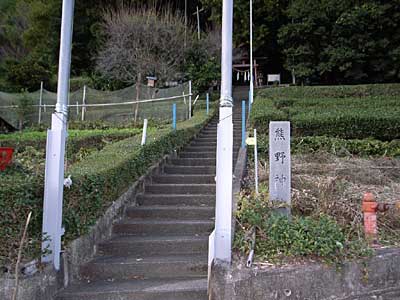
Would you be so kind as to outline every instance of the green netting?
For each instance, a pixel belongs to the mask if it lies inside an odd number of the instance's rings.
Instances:
[[[91,121],[102,120],[107,122],[119,124],[133,121],[136,104],[123,104],[136,101],[137,90],[136,85],[117,91],[100,91],[86,87],[86,94],[84,98],[84,88],[69,94],[69,120],[82,120],[82,106],[85,102],[86,105],[104,104],[117,104],[117,105],[97,107],[90,106],[85,108],[84,117],[84,121]],[[28,125],[38,124],[39,120],[39,111],[40,91],[23,94],[12,94],[0,92],[0,116],[13,126],[18,127],[18,100],[24,96],[30,99],[32,106],[25,120]],[[169,121],[172,117],[172,106],[175,102],[177,106],[177,120],[183,120],[187,118],[188,110],[188,97],[182,98],[177,99],[154,101],[143,103],[139,103],[138,110],[138,119],[144,119],[145,118],[160,121]],[[139,100],[158,99],[184,95],[189,95],[189,87],[188,82],[175,87],[167,88],[153,88],[143,85],[140,86]],[[51,115],[54,110],[57,98],[57,94],[44,90],[42,98],[41,119],[41,124],[50,125]]]
[[[29,99],[31,106],[29,106],[25,116],[24,120],[26,124],[38,124],[39,107],[36,106],[39,105],[40,91],[36,91],[31,93],[6,93],[0,92],[0,117],[6,121],[13,126],[17,128],[19,123],[18,109],[19,99],[25,97]],[[43,104],[46,103],[49,105],[54,105],[56,102],[56,94],[43,90]],[[50,116],[53,109],[47,108]],[[43,108],[42,113],[43,115]]]

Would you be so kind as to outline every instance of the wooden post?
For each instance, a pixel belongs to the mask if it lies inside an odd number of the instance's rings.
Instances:
[[[259,86],[258,82],[257,69],[257,63],[255,59],[254,61],[254,72],[255,82],[255,86],[257,87]]]
[[[39,104],[39,109],[38,122],[39,126],[41,124],[41,120],[42,106],[43,90],[43,80],[41,83],[40,91]]]

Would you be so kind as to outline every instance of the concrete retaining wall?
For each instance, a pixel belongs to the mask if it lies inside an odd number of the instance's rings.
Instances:
[[[357,262],[349,262],[338,268],[315,263],[292,266],[278,267],[255,267],[248,269],[241,264],[237,264],[231,267],[217,262],[213,265],[210,291],[212,300],[278,300],[282,299],[289,300],[295,299],[308,300],[389,300],[400,299],[400,249],[386,249],[377,251],[374,257]]]

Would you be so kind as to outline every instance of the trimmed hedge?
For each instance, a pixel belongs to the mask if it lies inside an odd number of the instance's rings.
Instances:
[[[291,151],[295,154],[314,153],[320,151],[324,151],[332,154],[346,156],[346,155],[369,156],[377,156],[400,157],[400,140],[394,140],[390,142],[385,142],[372,139],[342,139],[323,136],[314,136],[312,137],[296,137],[291,140]],[[269,150],[269,141],[267,135],[260,135],[258,138],[258,150],[261,155],[267,157]],[[249,152],[250,156],[252,153],[250,150]]]
[[[64,243],[69,241],[89,231],[89,229],[116,198],[126,191],[131,184],[146,172],[149,167],[168,153],[185,145],[201,128],[207,119],[203,110],[193,117],[191,121],[186,121],[178,124],[178,129],[175,133],[168,128],[160,129],[148,129],[148,142],[144,147],[140,146],[141,135],[135,136],[106,146],[101,150],[90,155],[83,160],[70,166],[65,175],[71,175],[73,182],[71,189],[65,189],[64,196],[63,221],[66,231],[64,238]],[[23,255],[26,259],[39,255],[40,249],[44,172],[42,165],[33,176],[22,176],[11,173],[16,171],[12,169],[0,175],[0,244],[0,265],[9,265],[15,261],[16,253],[22,228],[29,210],[33,212],[29,233],[28,243]]]
[[[67,154],[67,158],[70,162],[75,160],[75,156],[79,152],[81,148],[95,148],[99,150],[109,143],[121,140],[141,133],[141,129],[137,128],[129,128],[129,129],[83,130],[69,130],[69,136],[67,140],[67,146],[66,150]],[[18,153],[24,152],[27,147],[33,147],[36,149],[45,149],[46,146],[47,132],[31,131],[23,132],[4,135],[0,135],[0,147],[14,147],[16,151]]]
[[[395,96],[400,96],[400,84],[370,84],[366,85],[347,85],[325,86],[308,86],[304,87],[300,86],[296,86],[281,88],[273,88],[261,90],[257,94],[262,97],[274,98],[284,96],[290,98],[341,98],[358,97],[362,98],[366,97]]]
[[[250,122],[262,133],[268,133],[269,121],[291,121],[293,136],[319,136],[324,135],[347,139],[354,139],[373,138],[385,141],[400,138],[400,85],[375,85],[368,90],[368,86],[362,86],[366,91],[360,92],[359,86],[351,87],[343,87],[344,91],[340,95],[341,87],[305,87],[268,89],[260,91],[254,104]],[[383,90],[382,96],[376,96],[380,86]],[[355,98],[353,94],[358,94],[363,97]],[[330,98],[320,98],[328,94]],[[340,98],[348,95],[352,96],[349,98]],[[389,87],[394,87],[391,94]],[[331,98],[335,95],[339,98]]]

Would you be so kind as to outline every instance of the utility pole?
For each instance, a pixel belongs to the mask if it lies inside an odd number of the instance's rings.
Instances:
[[[249,100],[252,104],[253,102],[254,89],[253,74],[253,67],[254,69],[253,60],[253,9],[252,0],[250,0],[250,94]]]
[[[42,231],[43,237],[42,250],[47,250],[42,257],[42,262],[53,263],[55,270],[60,270],[61,236],[63,235],[62,222],[63,190],[64,184],[64,170],[65,148],[67,133],[68,103],[69,93],[69,83],[71,60],[71,51],[73,27],[74,5],[74,0],[63,0],[62,7],[61,37],[60,46],[57,98],[55,111],[52,116],[51,130],[48,130],[46,153],[45,184],[43,214],[43,224]]]
[[[200,17],[199,8],[197,5],[197,26],[198,36],[198,40],[202,39],[201,38],[200,31]]]
[[[203,8],[199,10],[199,9],[198,5],[196,8],[196,12],[191,15],[196,15],[197,19],[197,28],[198,40],[202,39],[201,38],[201,33],[200,16],[200,12],[204,11],[204,8]]]
[[[215,236],[215,258],[230,263],[231,259],[232,229],[231,225],[232,221],[232,173],[233,165],[232,161],[233,155],[233,133],[232,112],[233,108],[232,87],[232,52],[233,18],[233,0],[223,0],[222,35],[222,56],[221,63],[222,69],[221,92],[218,129],[217,134],[217,150],[216,179],[216,213]]]
[[[185,26],[184,44],[184,48],[186,49],[187,43],[187,0],[185,0],[185,14],[184,18]]]

